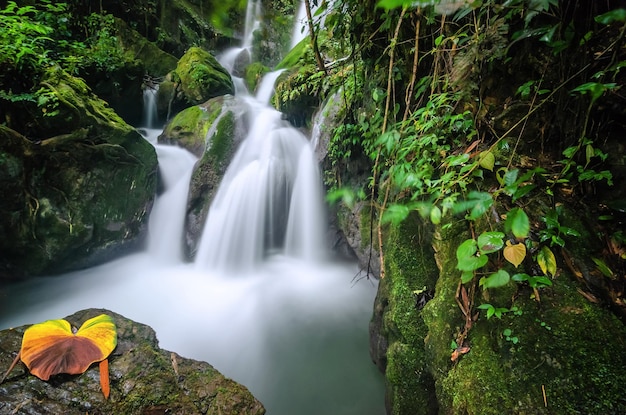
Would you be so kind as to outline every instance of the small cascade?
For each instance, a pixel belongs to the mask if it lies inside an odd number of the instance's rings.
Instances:
[[[253,121],[248,135],[239,148],[224,177],[211,206],[196,257],[196,266],[201,269],[209,269],[245,271],[253,270],[269,253],[284,252],[303,258],[318,257],[323,245],[318,229],[324,229],[324,221],[310,211],[321,212],[323,208],[319,175],[309,143],[305,136],[282,119],[281,113],[249,96],[248,101]],[[317,229],[313,233],[301,226]]]
[[[197,158],[186,150],[175,146],[161,145],[157,144],[157,137],[161,130],[145,129],[146,139],[154,145],[158,156],[160,171],[160,176],[164,189],[155,202],[149,220],[148,253],[152,255],[159,263],[176,264],[183,261],[183,247],[182,243],[186,209],[186,203],[190,180]]]
[[[261,0],[249,0],[247,4],[245,23],[244,35],[242,44],[242,48],[248,49],[252,46],[253,34],[260,26],[261,6]]]
[[[143,126],[146,128],[156,128],[158,121],[156,99],[159,87],[158,83],[147,87],[149,86],[143,88],[143,107],[144,111],[143,116]]]
[[[309,32],[308,28],[305,3],[301,0],[298,7],[297,13],[294,19],[294,25],[291,40],[290,49],[293,49],[299,43],[307,36]]]
[[[269,105],[272,96],[274,92],[274,86],[277,80],[280,75],[285,70],[278,70],[269,73],[265,75],[257,89],[256,96],[257,101],[265,105]]]

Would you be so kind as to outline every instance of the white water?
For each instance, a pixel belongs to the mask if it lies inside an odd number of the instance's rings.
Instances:
[[[156,201],[149,222],[149,242],[146,250],[94,268],[54,277],[35,278],[22,283],[0,286],[0,329],[66,316],[84,308],[106,308],[155,328],[162,347],[188,357],[209,362],[227,376],[245,385],[262,401],[270,415],[381,415],[385,413],[382,377],[370,360],[368,349],[368,328],[377,284],[367,280],[354,281],[358,271],[356,264],[331,262],[324,247],[325,217],[318,168],[306,137],[281,120],[281,114],[267,106],[268,99],[265,94],[261,99],[246,97],[254,122],[226,174],[210,211],[196,262],[191,264],[182,261],[181,247],[187,187],[195,158],[182,149],[155,144],[159,130],[146,129],[146,137],[156,148],[165,190]]]
[[[155,128],[158,121],[157,109],[156,104],[156,99],[158,91],[158,84],[155,84],[153,88],[147,86],[143,91],[144,117],[143,115],[144,122],[144,126],[148,128]]]
[[[309,34],[306,11],[304,1],[300,1],[298,6],[297,13],[294,19],[294,26],[291,39],[290,49],[292,49]]]

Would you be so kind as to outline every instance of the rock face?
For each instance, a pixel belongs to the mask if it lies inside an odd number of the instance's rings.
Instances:
[[[83,375],[57,375],[45,382],[30,374],[22,363],[18,364],[0,387],[0,413],[81,415],[88,414],[147,414],[260,415],[266,413],[262,404],[254,398],[246,388],[225,377],[207,363],[185,358],[174,353],[159,348],[155,332],[149,327],[106,310],[88,309],[64,318],[77,328],[88,319],[104,313],[113,317],[117,326],[118,340],[117,347],[109,357],[109,368],[111,391],[109,399],[105,400],[100,389],[98,364],[94,364]],[[22,336],[28,325],[16,328],[0,331],[0,371],[4,373],[9,367],[20,348]]]
[[[159,90],[158,97],[160,112],[163,112],[166,102],[171,113],[176,113],[185,108],[203,103],[212,98],[228,94],[234,94],[234,86],[230,75],[209,52],[197,47],[191,47],[179,61],[175,70],[169,73]]]
[[[159,142],[178,145],[195,154],[199,159],[192,175],[189,192],[186,221],[186,231],[185,235],[187,256],[193,259],[199,241],[212,199],[217,191],[220,182],[238,146],[246,136],[248,128],[243,114],[246,104],[242,99],[229,95],[212,99],[199,106],[191,107],[179,113],[165,128],[163,133],[159,138]]]
[[[26,137],[6,127],[0,127],[0,184],[3,196],[0,206],[0,213],[4,219],[0,225],[0,277],[13,278],[29,275],[61,272],[94,265],[109,259],[139,242],[146,229],[148,216],[156,190],[157,162],[155,150],[137,131],[128,125],[103,102],[93,95],[82,81],[60,70],[52,70],[42,84],[48,89],[49,102],[48,115],[39,119],[31,130],[37,139]],[[50,130],[60,135],[53,137],[41,136]]]

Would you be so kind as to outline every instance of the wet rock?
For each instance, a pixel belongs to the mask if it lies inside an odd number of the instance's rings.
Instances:
[[[0,386],[0,413],[5,414],[15,413],[32,415],[65,414],[69,415],[100,414],[157,414],[260,415],[265,413],[263,406],[246,388],[225,377],[207,363],[185,358],[175,353],[159,348],[155,332],[147,326],[106,310],[87,309],[64,318],[78,328],[85,320],[103,313],[113,316],[117,327],[118,337],[117,347],[109,357],[109,367],[111,390],[109,400],[105,399],[101,391],[98,365],[94,364],[82,375],[57,375],[45,382],[30,374],[22,363],[18,364]],[[0,370],[3,374],[9,367],[20,348],[22,336],[28,325],[0,331]]]
[[[157,158],[154,148],[133,128],[127,124],[103,101],[93,95],[84,82],[57,68],[50,69],[41,85],[47,90],[48,103],[42,107],[46,114],[24,129],[30,133],[28,137],[9,128],[0,126],[0,184],[3,197],[0,206],[0,213],[4,219],[0,225],[0,277],[12,278],[61,272],[95,265],[113,258],[140,243],[147,229],[147,218],[152,206],[156,189]]]
[[[199,158],[191,178],[187,208],[185,237],[187,256],[193,259],[199,241],[208,212],[210,204],[217,191],[220,182],[236,150],[247,134],[248,128],[247,119],[243,116],[246,103],[240,98],[229,95],[214,98],[198,106],[191,107],[182,111],[166,125],[164,130],[159,138],[159,142],[180,146],[190,151]]]
[[[197,47],[191,47],[179,61],[176,69],[168,74],[158,93],[158,101],[163,102],[170,102],[170,114],[176,113],[187,107],[203,103],[212,98],[229,94],[234,94],[234,85],[230,75],[209,52]]]

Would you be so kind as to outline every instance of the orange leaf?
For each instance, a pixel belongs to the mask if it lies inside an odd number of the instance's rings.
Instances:
[[[104,359],[99,363],[100,379],[101,388],[105,399],[108,399],[110,392],[109,374],[108,359]]]
[[[115,324],[110,316],[102,314],[85,322],[75,334],[67,320],[51,320],[31,326],[24,333],[20,354],[21,358],[32,374],[43,380],[48,380],[50,376],[62,373],[71,374],[83,374],[92,363],[102,361],[111,353],[117,344],[117,337]]]

